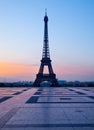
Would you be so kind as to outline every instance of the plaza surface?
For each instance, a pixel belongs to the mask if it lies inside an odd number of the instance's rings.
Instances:
[[[79,88],[75,87],[61,87],[63,88],[57,87],[52,88],[50,87],[30,88],[25,87],[27,88],[0,88],[0,130],[94,130],[94,88],[88,87],[89,88],[83,87]]]

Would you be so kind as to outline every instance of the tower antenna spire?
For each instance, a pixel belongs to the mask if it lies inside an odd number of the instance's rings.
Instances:
[[[45,16],[47,16],[47,8],[45,8]]]

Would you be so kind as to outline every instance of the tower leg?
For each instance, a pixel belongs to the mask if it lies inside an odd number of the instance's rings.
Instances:
[[[40,81],[37,79],[36,79],[33,84],[33,87],[40,87]]]

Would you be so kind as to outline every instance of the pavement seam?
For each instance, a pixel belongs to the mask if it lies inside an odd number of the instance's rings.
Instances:
[[[10,120],[13,115],[17,113],[16,112],[20,109],[17,107],[15,108],[13,108],[9,111],[3,116],[0,118],[0,129],[4,127],[6,123]]]

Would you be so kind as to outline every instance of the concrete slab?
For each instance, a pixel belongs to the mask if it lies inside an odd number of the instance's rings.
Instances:
[[[93,130],[94,128],[94,99],[90,97],[92,96],[93,98],[94,94],[94,88],[87,88],[83,87],[79,88],[68,87],[64,88],[49,88],[43,87],[45,88],[0,88],[1,99],[0,106],[0,129],[3,130],[53,130],[79,130]],[[7,96],[11,95],[10,96],[12,97],[5,100],[1,100],[3,99]]]

